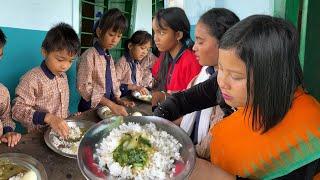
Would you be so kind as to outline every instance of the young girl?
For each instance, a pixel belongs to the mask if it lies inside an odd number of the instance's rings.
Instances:
[[[121,57],[116,65],[116,70],[118,79],[121,83],[120,88],[121,92],[121,96],[129,95],[133,91],[137,91],[144,95],[148,94],[149,92],[147,88],[151,88],[152,82],[152,76],[150,68],[150,65],[152,65],[156,57],[150,52],[152,37],[148,32],[144,31],[136,31],[126,43],[126,50],[123,56]]]
[[[198,164],[193,177],[204,179],[205,177],[231,179],[239,178],[266,179],[278,178],[283,179],[311,179],[319,171],[320,157],[320,104],[303,90],[302,83],[302,70],[299,62],[298,49],[298,35],[293,25],[281,19],[264,15],[255,15],[247,18],[238,23],[227,31],[220,40],[219,51],[218,73],[217,78],[206,81],[184,92],[175,94],[167,99],[154,113],[168,119],[174,119],[186,113],[216,105],[220,101],[216,93],[220,89],[224,100],[228,105],[238,108],[236,112],[225,118],[212,128],[211,155],[211,165],[206,164],[206,168]]]
[[[79,62],[77,72],[77,88],[81,96],[81,99],[78,106],[78,110],[81,112],[85,111],[91,108],[94,108],[98,105],[108,106],[113,113],[117,115],[128,115],[125,109],[122,105],[127,106],[133,106],[134,102],[125,101],[120,99],[121,94],[118,83],[113,59],[109,53],[109,50],[117,45],[122,37],[122,33],[127,29],[127,22],[125,17],[119,9],[110,9],[104,14],[99,21],[99,25],[96,31],[98,39],[94,45],[94,46],[85,51],[82,55]]]
[[[190,38],[190,25],[185,13],[182,9],[175,7],[163,9],[158,11],[153,20],[152,26],[154,33],[154,41],[159,51],[162,52],[160,56],[156,61],[152,69],[152,73],[155,80],[153,97],[152,102],[153,106],[165,98],[165,92],[170,94],[174,92],[185,90],[190,81],[200,72],[201,68],[194,54],[191,49],[194,44]]]
[[[199,61],[199,62],[203,67],[200,73],[191,82],[191,86],[198,84],[208,79],[212,76],[214,76],[215,71],[214,67],[218,65],[218,59],[219,51],[218,53],[219,42],[223,34],[231,27],[239,21],[239,19],[234,13],[229,10],[222,8],[213,8],[202,15],[199,20],[196,26],[195,33],[196,40],[193,49],[195,52],[196,57]],[[208,159],[210,158],[209,145],[210,135],[208,132],[210,127],[217,123],[225,114],[229,114],[234,111],[228,106],[215,106],[199,111],[193,112],[183,116],[180,126],[182,128],[189,134],[195,145],[198,157]]]

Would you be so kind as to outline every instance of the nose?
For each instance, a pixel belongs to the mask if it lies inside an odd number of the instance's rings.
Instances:
[[[154,41],[155,43],[159,41],[158,35],[154,34]]]
[[[112,43],[115,43],[117,41],[117,37],[113,37],[112,39]]]
[[[227,78],[222,71],[218,71],[218,75],[217,75],[218,77],[217,78],[219,87],[221,88],[219,89],[229,89],[230,86],[228,82]]]
[[[197,43],[195,43],[192,49],[193,51],[197,51],[198,50]]]
[[[67,63],[63,63],[61,66],[62,71],[63,70],[67,70],[69,66],[69,64]]]

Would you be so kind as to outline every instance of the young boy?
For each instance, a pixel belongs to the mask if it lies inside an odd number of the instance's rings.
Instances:
[[[3,85],[0,82],[0,141],[3,142],[7,143],[9,147],[14,147],[19,141],[21,137],[21,134],[14,132],[13,132],[15,128],[15,124],[12,119],[11,117],[10,96],[8,89]],[[4,46],[6,42],[6,38],[4,34],[0,28],[0,60],[2,59]]]
[[[65,72],[70,68],[74,59],[78,55],[80,44],[79,39],[72,27],[64,23],[60,23],[48,31],[48,32],[42,44],[42,55],[44,56],[44,60],[39,67],[34,68],[25,74],[21,79],[19,84],[16,89],[16,95],[12,111],[14,118],[22,123],[28,130],[28,132],[41,128],[48,125],[61,136],[65,138],[68,136],[69,129],[64,119],[68,117],[69,95],[69,89],[67,76]]]
[[[124,106],[133,106],[134,102],[125,101],[120,99],[121,92],[119,87],[119,83],[117,79],[115,67],[113,59],[109,52],[109,50],[116,46],[119,42],[121,40],[122,34],[127,28],[127,21],[125,17],[119,9],[111,9],[104,13],[99,22],[99,24],[96,30],[97,40],[94,45],[94,46],[86,50],[81,56],[77,69],[77,88],[81,96],[81,99],[78,106],[78,110],[81,112],[94,108],[99,105],[107,106],[114,114],[126,116],[128,114]]]

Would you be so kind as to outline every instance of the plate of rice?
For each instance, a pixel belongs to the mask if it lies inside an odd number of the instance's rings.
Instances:
[[[153,116],[137,116],[121,117],[117,116],[102,121],[91,127],[84,136],[79,145],[78,158],[78,164],[83,175],[88,179],[179,179],[186,179],[191,173],[194,167],[195,161],[195,151],[193,143],[187,134],[180,128],[167,120]]]
[[[26,154],[18,153],[2,153],[4,154],[0,154],[0,179],[11,180],[48,180],[47,175],[43,166],[41,163],[32,157]]]
[[[80,143],[81,138],[83,137],[85,133],[91,126],[95,124],[96,123],[88,121],[82,120],[66,120],[67,124],[69,127],[69,134],[67,139],[62,138],[55,132],[50,128],[47,130],[44,136],[45,142],[49,148],[50,148],[57,153],[66,157],[72,158],[76,159],[77,157],[78,148]]]
[[[150,92],[146,95],[142,95],[141,93],[137,91],[133,91],[132,94],[133,97],[142,101],[144,101],[150,103],[151,103],[152,97],[151,93]]]

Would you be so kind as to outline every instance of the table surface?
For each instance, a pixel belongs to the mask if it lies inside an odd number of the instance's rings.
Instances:
[[[77,164],[77,160],[65,157],[58,154],[53,151],[46,145],[43,136],[44,132],[36,132],[30,133],[23,135],[19,143],[13,148],[9,148],[6,144],[2,143],[0,145],[0,153],[22,153],[30,155],[42,163],[45,168],[49,180],[57,180],[70,179],[74,179],[78,180],[85,179],[82,174]],[[135,101],[136,106],[132,108],[128,109],[128,112],[133,112],[138,111],[145,115],[152,115],[151,104],[148,104],[141,101]],[[81,120],[86,120],[90,121],[97,122],[101,121],[97,114],[95,109],[84,112],[78,116],[72,117],[72,119]]]
[[[23,135],[20,141],[14,148],[10,148],[4,143],[0,144],[0,153],[22,153],[27,154],[33,157],[43,164],[45,168],[49,180],[56,180],[71,179],[80,180],[85,179],[80,170],[77,163],[77,160],[65,157],[58,154],[53,151],[46,145],[43,136],[44,132],[36,132],[30,133]],[[151,104],[148,104],[141,101],[135,101],[136,105],[134,108],[128,109],[128,112],[133,112],[138,111],[145,115],[152,115]],[[95,109],[84,112],[79,115],[71,118],[78,120],[86,120],[90,121],[97,122],[101,121],[97,114]],[[197,179],[199,169],[202,169],[201,164],[199,168],[199,163],[203,162],[197,160],[197,164],[190,179]]]

